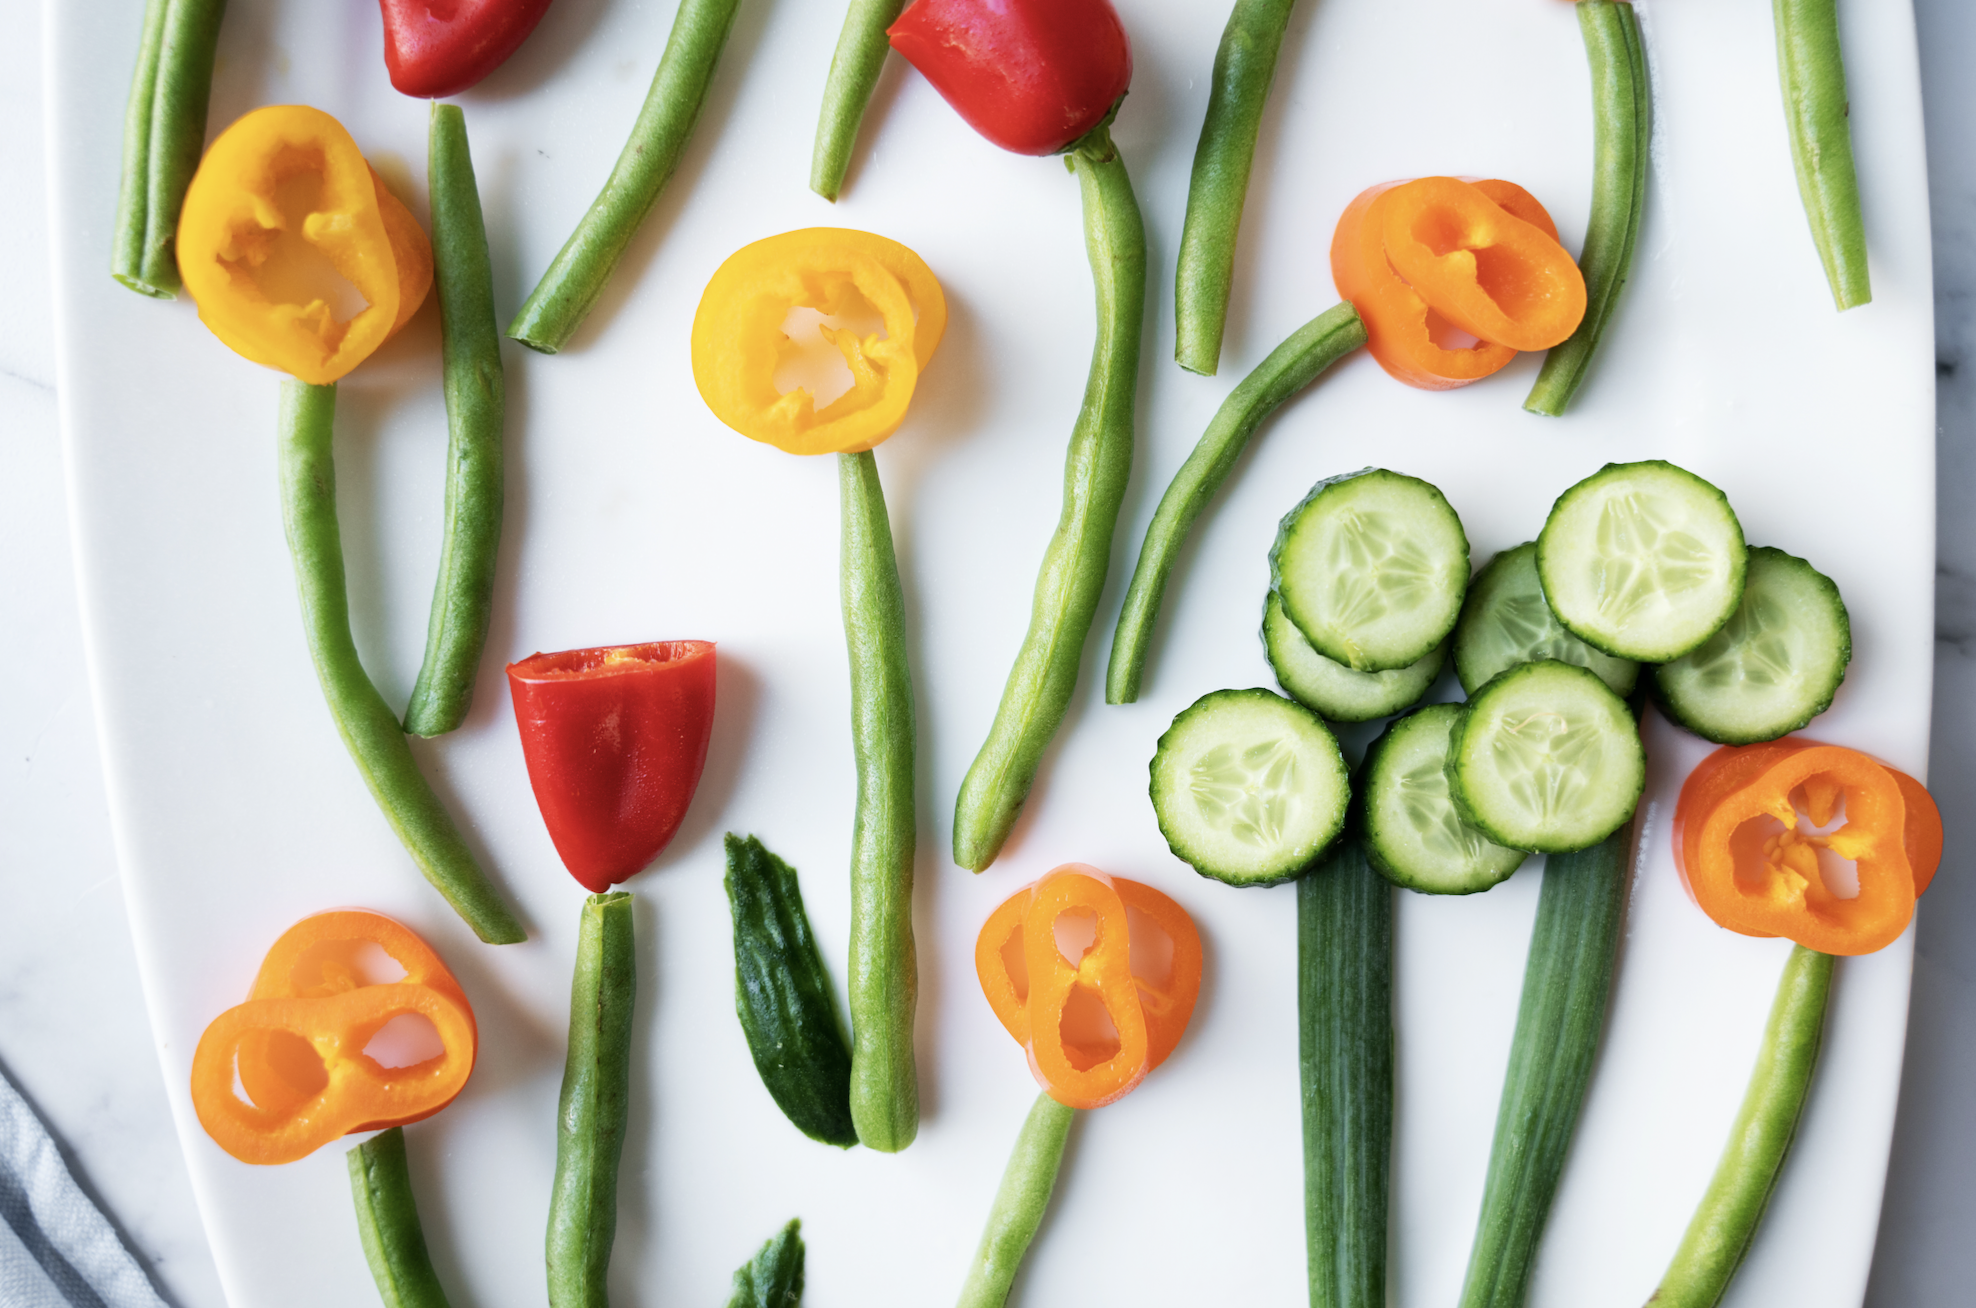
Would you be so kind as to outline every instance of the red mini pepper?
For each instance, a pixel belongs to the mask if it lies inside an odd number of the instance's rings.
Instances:
[[[982,136],[1005,149],[1021,154],[1046,155],[1060,152],[1099,125],[1126,92],[1133,68],[1125,30],[1109,0],[916,0],[887,31],[892,44]]]
[[[574,878],[595,894],[639,872],[667,845],[679,826],[703,771],[711,732],[715,694],[714,643],[685,640],[535,654],[507,668],[529,779],[554,845]]]
[[[549,7],[550,0],[380,0],[385,36],[385,60],[393,87],[402,93],[423,98],[441,98],[457,94],[477,84],[508,59],[533,30]]]

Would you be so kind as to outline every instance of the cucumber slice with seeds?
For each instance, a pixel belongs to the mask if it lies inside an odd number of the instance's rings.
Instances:
[[[1342,830],[1350,794],[1349,778],[1337,739],[1320,719],[1304,707],[1263,689],[1213,691],[1179,714],[1161,739],[1151,765],[1150,793],[1160,828],[1173,852],[1205,876],[1240,886],[1273,884],[1299,875]]]
[[[1644,787],[1645,761],[1637,724],[1627,705],[1590,671],[1551,659],[1514,667],[1491,680],[1471,700],[1451,735],[1447,767],[1451,795],[1461,816],[1496,843],[1533,852],[1573,852],[1598,843],[1630,818]]]
[[[1461,818],[1450,796],[1445,768],[1451,732],[1466,710],[1459,704],[1431,704],[1394,722],[1369,748],[1360,774],[1359,799],[1368,858],[1386,879],[1408,889],[1431,894],[1467,894],[1487,890],[1511,875],[1527,859],[1527,852],[1499,845]]]
[[[1468,543],[1459,518],[1438,489],[1419,479],[1378,468],[1322,481],[1282,519],[1270,556],[1272,583],[1289,617],[1317,652],[1360,673],[1404,669],[1428,655],[1453,629],[1469,578]]]
[[[1699,646],[1727,622],[1741,600],[1748,555],[1741,527],[1724,494],[1712,484],[1668,462],[1652,461],[1609,465],[1567,490],[1555,503],[1537,543],[1537,566],[1546,601],[1565,628],[1599,650],[1616,657],[1655,663],[1673,661]]]
[[[1280,684],[1298,701],[1328,720],[1338,722],[1367,722],[1402,711],[1419,702],[1437,678],[1448,654],[1446,641],[1407,668],[1375,673],[1360,673],[1317,652],[1284,613],[1279,597],[1273,591],[1268,594],[1261,633],[1266,654]]]
[[[1470,695],[1502,671],[1518,664],[1549,658],[1591,669],[1619,696],[1630,695],[1637,681],[1639,664],[1600,652],[1566,630],[1549,608],[1539,580],[1536,563],[1537,545],[1533,540],[1497,555],[1471,582],[1454,638],[1453,653],[1457,672],[1465,693]]]
[[[1751,548],[1747,580],[1741,603],[1726,625],[1694,651],[1655,670],[1656,694],[1671,718],[1707,740],[1723,744],[1746,744],[1776,739],[1798,729],[1829,707],[1851,656],[1849,616],[1836,585],[1807,562],[1776,548]]]

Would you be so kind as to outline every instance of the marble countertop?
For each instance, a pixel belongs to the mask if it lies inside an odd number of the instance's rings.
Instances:
[[[218,1308],[224,1302],[171,1125],[128,932],[106,806],[75,597],[53,380],[38,0],[0,0],[0,86],[0,217],[0,441],[8,471],[0,483],[0,668],[12,693],[0,697],[0,1064],[50,1125],[84,1188],[104,1206],[168,1299],[182,1308]],[[1935,247],[1939,446],[1935,715],[1929,778],[1951,832],[1945,865],[1921,912],[1907,1054],[1898,1124],[1868,1304],[1891,1308],[1965,1301],[1976,1265],[1976,1097],[1976,895],[1976,859],[1958,839],[1976,796],[1976,738],[1955,729],[1976,715],[1976,303],[1976,79],[1976,7],[1965,0],[1917,0]]]

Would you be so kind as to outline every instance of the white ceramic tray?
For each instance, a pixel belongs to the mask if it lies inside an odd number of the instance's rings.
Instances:
[[[1585,61],[1572,11],[1552,2],[1318,0],[1295,13],[1260,146],[1221,376],[1201,380],[1171,364],[1171,267],[1223,4],[1122,3],[1138,71],[1115,134],[1139,184],[1155,271],[1141,388],[1140,452],[1079,694],[1002,862],[978,878],[948,860],[952,797],[997,701],[1058,503],[1062,449],[1081,391],[1092,320],[1075,185],[1059,165],[989,148],[896,61],[882,82],[843,202],[832,208],[805,189],[811,131],[842,4],[745,0],[691,149],[590,322],[560,358],[509,349],[509,511],[491,642],[467,727],[417,751],[532,929],[525,946],[482,948],[414,872],[344,756],[305,654],[275,493],[275,376],[229,354],[180,303],[141,300],[106,275],[121,120],[141,0],[68,0],[47,5],[61,397],[89,644],[118,846],[160,1056],[220,1275],[236,1308],[371,1303],[338,1146],[280,1169],[239,1165],[205,1139],[186,1100],[188,1059],[205,1022],[242,996],[262,951],[294,919],[331,905],[367,904],[411,922],[453,963],[481,1016],[482,1062],[458,1103],[408,1134],[428,1239],[455,1301],[491,1308],[542,1300],[541,1246],[578,900],[531,803],[500,665],[534,650],[689,635],[721,641],[718,723],[704,782],[679,838],[640,878],[637,1066],[612,1283],[617,1303],[721,1303],[730,1270],[789,1215],[805,1219],[813,1308],[937,1303],[955,1294],[1034,1082],[977,992],[968,946],[993,904],[1057,862],[1080,859],[1166,888],[1196,915],[1209,949],[1206,987],[1186,1043],[1136,1094],[1080,1123],[1018,1303],[1299,1302],[1303,1281],[1291,888],[1240,892],[1199,879],[1164,848],[1146,798],[1146,760],[1172,714],[1209,689],[1269,682],[1256,633],[1273,524],[1316,478],[1375,463],[1434,480],[1462,514],[1478,558],[1533,536],[1557,493],[1607,460],[1666,456],[1725,487],[1752,538],[1811,558],[1844,588],[1855,626],[1854,671],[1818,732],[1920,772],[1928,753],[1934,490],[1929,240],[1913,25],[1905,0],[1842,4],[1876,301],[1833,313],[1792,184],[1766,0],[1643,1],[1658,103],[1651,197],[1633,283],[1581,403],[1561,422],[1520,411],[1535,359],[1451,395],[1410,391],[1354,358],[1267,427],[1183,557],[1139,705],[1104,707],[1099,676],[1126,574],[1158,494],[1230,387],[1289,331],[1335,301],[1324,255],[1336,214],[1372,181],[1439,172],[1511,177],[1540,196],[1574,245],[1585,227],[1591,142]],[[945,283],[954,321],[903,431],[879,452],[905,576],[920,711],[921,1137],[903,1156],[837,1151],[799,1137],[760,1089],[735,1020],[719,835],[754,831],[802,871],[811,916],[842,984],[852,780],[836,576],[836,469],[744,441],[709,416],[690,382],[686,333],[702,285],[723,256],[757,236],[826,222],[876,230],[917,248]],[[1650,1292],[1710,1172],[1740,1094],[1786,946],[1718,931],[1683,898],[1666,851],[1670,796],[1700,746],[1661,728],[1610,1029],[1540,1260],[1534,1305],[1631,1308]],[[1399,1102],[1391,1271],[1397,1305],[1452,1303],[1472,1233],[1540,867],[1480,898],[1399,897]],[[511,312],[590,199],[621,143],[667,34],[673,4],[559,0],[517,58],[464,100],[488,217],[499,304]],[[1909,940],[1840,968],[1827,1050],[1799,1141],[1732,1304],[1857,1305],[1867,1276],[1898,1081],[1911,957]],[[340,386],[338,483],[359,645],[388,700],[403,703],[419,657],[439,534],[443,438],[434,311]],[[236,3],[222,37],[212,130],[260,103],[304,101],[336,113],[402,192],[422,197],[426,107],[388,88],[373,4]]]

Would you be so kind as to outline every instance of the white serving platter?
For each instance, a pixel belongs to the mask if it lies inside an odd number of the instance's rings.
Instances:
[[[1128,1099],[1079,1123],[1052,1208],[1012,1303],[1297,1303],[1304,1294],[1292,888],[1239,892],[1198,878],[1164,848],[1145,793],[1151,745],[1176,712],[1209,689],[1270,683],[1256,634],[1275,520],[1318,478],[1375,463],[1438,483],[1463,517],[1478,560],[1534,535],[1555,495],[1608,460],[1668,457],[1725,488],[1752,539],[1808,557],[1841,584],[1855,624],[1853,673],[1816,732],[1921,774],[1928,750],[1935,497],[1930,252],[1914,30],[1906,0],[1845,0],[1841,8],[1876,300],[1841,317],[1832,310],[1790,172],[1766,0],[1642,0],[1657,105],[1650,201],[1633,280],[1589,387],[1563,421],[1521,412],[1534,358],[1463,392],[1423,394],[1352,358],[1267,425],[1182,557],[1139,704],[1105,707],[1101,673],[1126,576],[1159,493],[1229,389],[1291,330],[1335,302],[1325,255],[1336,214],[1366,184],[1432,172],[1508,177],[1541,197],[1574,248],[1587,220],[1591,134],[1585,59],[1570,8],[1551,2],[1316,0],[1295,12],[1258,152],[1221,375],[1202,380],[1172,365],[1171,275],[1190,163],[1225,5],[1123,0],[1137,76],[1114,133],[1139,185],[1153,263],[1135,472],[1078,695],[1002,861],[977,878],[949,860],[952,798],[998,700],[1058,503],[1062,449],[1081,391],[1093,320],[1075,184],[1055,161],[1009,157],[980,141],[896,59],[883,79],[841,204],[805,188],[815,113],[843,5],[745,0],[689,153],[587,326],[558,358],[509,347],[508,510],[493,631],[468,725],[416,751],[531,929],[527,945],[482,947],[418,877],[359,782],[324,709],[304,647],[275,491],[275,377],[221,348],[185,302],[144,301],[107,276],[121,121],[142,0],[51,0],[46,9],[61,401],[86,627],[120,861],[158,1050],[220,1277],[235,1308],[373,1303],[338,1145],[279,1169],[240,1165],[204,1137],[186,1095],[191,1050],[286,925],[319,908],[361,903],[408,921],[452,962],[480,1015],[482,1060],[457,1104],[407,1133],[428,1241],[456,1303],[536,1304],[579,891],[559,866],[529,794],[500,665],[536,650],[683,636],[720,641],[719,715],[705,779],[679,838],[639,879],[639,1031],[612,1290],[618,1304],[722,1303],[730,1271],[790,1215],[804,1218],[812,1308],[940,1303],[956,1294],[1034,1082],[974,983],[970,942],[995,903],[1054,864],[1077,859],[1163,887],[1194,913],[1209,951],[1204,997],[1177,1055]],[[853,777],[836,572],[836,469],[742,440],[706,412],[688,372],[687,325],[713,267],[749,239],[818,223],[870,228],[918,249],[944,282],[953,323],[901,433],[879,451],[905,581],[920,717],[919,1024],[924,1126],[905,1154],[841,1153],[798,1136],[760,1088],[735,1021],[720,833],[753,831],[801,870],[811,917],[842,985]],[[1659,726],[1623,956],[1603,1049],[1533,1286],[1537,1308],[1632,1308],[1650,1293],[1716,1161],[1788,946],[1721,932],[1686,901],[1667,853],[1671,798],[1701,744]],[[1452,1303],[1467,1258],[1541,870],[1536,861],[1499,889],[1467,900],[1398,896],[1399,1091],[1391,1268],[1396,1305]],[[518,56],[462,101],[480,174],[502,312],[518,304],[604,178],[663,48],[673,4],[559,0]],[[1858,1305],[1876,1229],[1905,1029],[1912,938],[1839,969],[1825,1055],[1798,1144],[1730,1305]],[[339,387],[338,486],[359,646],[386,699],[402,705],[417,667],[438,548],[444,439],[434,311]],[[308,102],[336,114],[422,217],[425,107],[389,89],[373,4],[234,4],[223,33],[210,130],[263,103]]]

